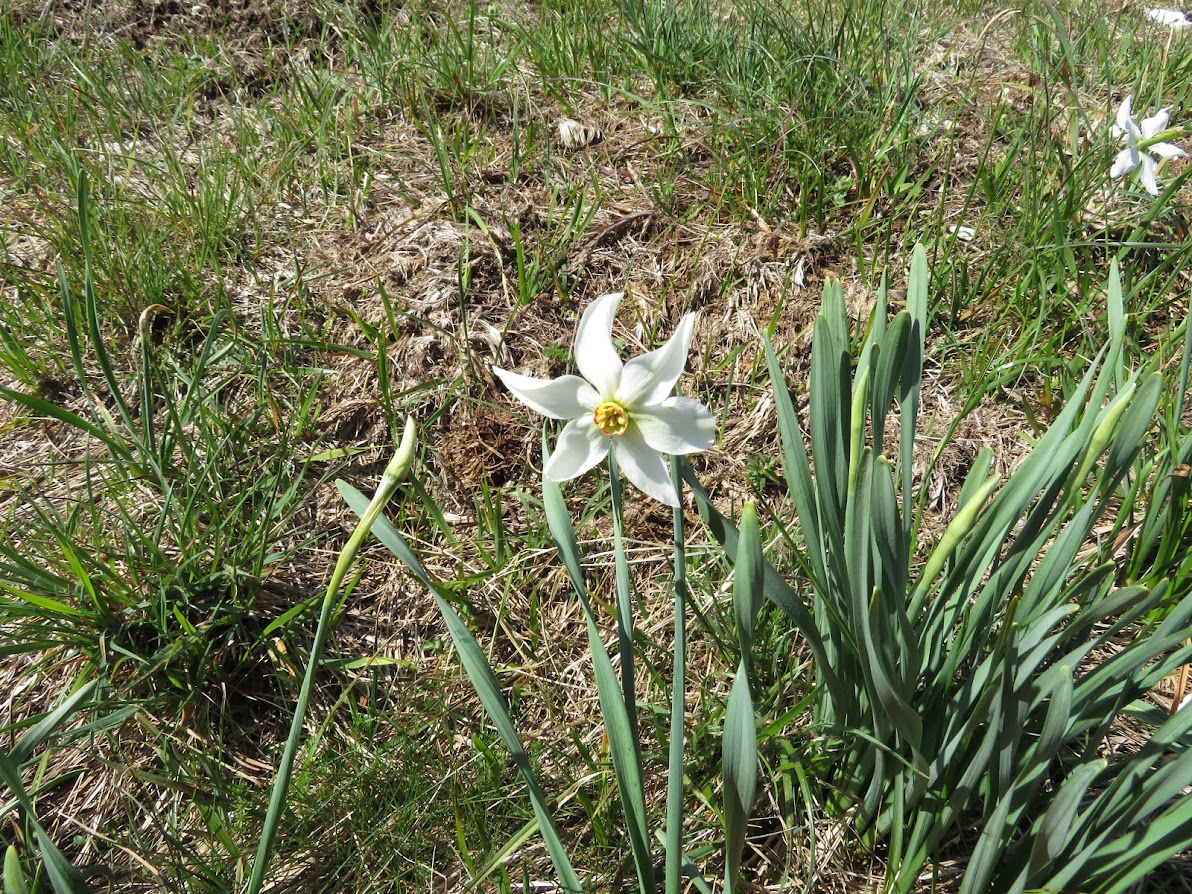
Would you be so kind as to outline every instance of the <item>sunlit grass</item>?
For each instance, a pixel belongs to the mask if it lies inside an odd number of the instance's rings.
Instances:
[[[926,397],[933,439],[978,407],[1013,463],[1046,429],[1110,336],[1105,287],[1112,259],[1121,263],[1125,312],[1121,376],[1153,357],[1164,382],[1154,437],[1110,508],[1124,582],[1153,584],[1152,564],[1177,567],[1174,590],[1187,587],[1187,403],[1176,398],[1188,316],[1189,225],[1185,162],[1160,171],[1161,197],[1107,174],[1119,146],[1107,129],[1127,93],[1141,115],[1169,106],[1175,126],[1192,122],[1192,37],[1153,25],[1134,8],[1040,0],[1012,13],[995,5],[844,1],[445,3],[363,4],[327,0],[246,23],[230,5],[128,22],[109,9],[16,6],[0,11],[0,507],[0,614],[8,748],[69,695],[99,685],[23,749],[11,750],[47,835],[100,886],[227,891],[245,883],[330,567],[353,525],[329,481],[373,486],[408,413],[425,432],[415,480],[393,516],[490,659],[558,808],[559,828],[594,884],[611,883],[632,866],[583,650],[583,623],[543,522],[535,424],[494,384],[491,365],[559,376],[579,309],[598,293],[630,288],[618,337],[652,348],[686,310],[700,312],[693,391],[717,413],[725,447],[699,469],[727,513],[759,494],[769,557],[796,581],[803,534],[783,521],[783,473],[759,334],[766,331],[782,354],[796,404],[805,396],[810,326],[826,276],[843,279],[854,357],[883,274],[900,310],[912,246],[925,245],[931,268]],[[423,592],[375,550],[341,596],[276,854],[277,869],[327,890],[461,890],[470,876],[509,892],[549,874],[514,773],[463,682],[444,626]],[[761,884],[814,885],[822,782],[832,775],[806,712],[814,682],[803,644],[770,610],[759,620],[756,704],[765,784],[744,868]],[[692,517],[688,561],[693,615],[686,838],[719,873],[719,732],[736,652],[724,564]],[[627,524],[636,597],[644,614],[637,641],[646,768],[664,778],[670,643],[665,542],[670,518],[630,505]],[[580,484],[567,490],[572,520],[594,563],[609,558],[608,489]],[[4,827],[30,885],[50,891],[28,815]],[[565,115],[599,128],[604,139],[576,151],[559,144],[555,124]],[[596,608],[610,616],[612,572],[600,565],[591,588]],[[953,501],[967,468],[939,484],[941,506]],[[1153,514],[1130,515],[1158,481]],[[849,839],[840,852],[862,867],[869,858]],[[930,449],[915,474],[938,474]]]

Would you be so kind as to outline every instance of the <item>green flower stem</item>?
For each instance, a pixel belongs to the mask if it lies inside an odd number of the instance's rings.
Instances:
[[[679,894],[682,864],[682,812],[684,796],[685,698],[685,664],[686,642],[685,616],[687,589],[685,566],[684,524],[681,481],[678,463],[672,458],[670,464],[672,482],[681,504],[673,509],[674,551],[674,633],[671,714],[666,812],[665,864],[666,894]]]
[[[614,535],[618,636],[623,696],[629,719],[631,737],[636,746],[640,743],[637,720],[635,687],[633,610],[627,559],[625,551],[623,531],[623,509],[619,473],[614,451],[610,451],[608,456]]]
[[[1166,142],[1172,139],[1185,135],[1185,129],[1178,127],[1176,128],[1169,128],[1151,137],[1138,140],[1136,147],[1139,151],[1143,151],[1156,144],[1162,142]]]
[[[322,650],[330,633],[332,612],[340,588],[360,549],[380,515],[411,467],[415,453],[416,429],[413,419],[408,417],[400,446],[385,470],[374,496],[339,556],[324,597],[314,640],[285,747],[274,784],[248,888],[246,894],[258,894],[263,884],[282,809],[284,805],[300,741],[305,716]]]

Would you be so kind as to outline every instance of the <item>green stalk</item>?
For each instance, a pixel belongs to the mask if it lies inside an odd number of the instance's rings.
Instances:
[[[392,496],[412,465],[415,451],[416,427],[412,418],[408,417],[399,448],[386,468],[376,492],[339,556],[324,597],[314,640],[285,747],[274,784],[248,888],[246,894],[260,894],[297,753],[306,711],[308,706],[321,653],[330,632],[332,611],[340,588],[361,547]]]
[[[1184,135],[1184,128],[1178,127],[1174,128],[1169,128],[1151,137],[1138,140],[1135,147],[1139,151],[1144,151],[1156,144],[1161,142],[1165,142],[1171,139],[1180,137]]]
[[[671,458],[671,479],[680,504],[673,509],[674,550],[674,635],[671,714],[666,812],[665,839],[666,860],[665,885],[666,894],[679,894],[681,881],[682,857],[682,811],[684,796],[683,758],[685,742],[685,658],[686,646],[685,609],[687,590],[685,566],[684,527],[681,479],[677,461]]]
[[[636,710],[636,698],[635,691],[633,610],[627,559],[624,546],[623,527],[623,508],[618,466],[615,457],[615,451],[609,450],[608,459],[614,532],[615,566],[619,654],[621,661],[622,693],[629,719],[631,736],[636,747],[640,742]]]

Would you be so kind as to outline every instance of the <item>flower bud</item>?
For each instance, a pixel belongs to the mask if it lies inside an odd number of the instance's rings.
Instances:
[[[413,464],[417,445],[417,426],[411,415],[407,417],[401,441],[394,455],[385,469],[381,486],[382,490],[387,485],[394,485],[405,479]]]

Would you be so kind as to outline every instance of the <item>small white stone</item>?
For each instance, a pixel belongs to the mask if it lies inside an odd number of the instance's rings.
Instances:
[[[601,141],[604,137],[599,128],[589,126],[569,118],[562,118],[556,124],[559,143],[568,150],[576,150]]]

